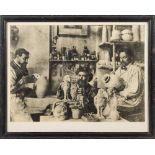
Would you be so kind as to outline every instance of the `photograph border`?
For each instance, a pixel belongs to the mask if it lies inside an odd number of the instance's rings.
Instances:
[[[102,15],[96,16],[18,16],[12,16],[8,15],[10,16],[1,16],[0,31],[0,79],[1,86],[0,89],[0,115],[2,119],[1,121],[0,119],[0,138],[62,138],[85,138],[89,139],[96,138],[94,139],[107,138],[152,138],[154,137],[154,133],[155,109],[153,104],[154,102],[152,93],[154,92],[153,81],[153,68],[155,68],[153,64],[153,34],[154,20],[153,16],[123,16],[125,15],[117,16],[100,16]],[[7,22],[148,22],[148,26],[149,30],[148,31],[149,38],[148,43],[149,41],[148,49],[149,53],[148,54],[148,61],[149,59],[148,66],[148,86],[149,90],[148,95],[149,101],[149,131],[147,132],[130,132],[126,133],[122,132],[7,132],[7,79],[7,44],[6,46],[7,38],[6,36],[7,30],[6,28]]]

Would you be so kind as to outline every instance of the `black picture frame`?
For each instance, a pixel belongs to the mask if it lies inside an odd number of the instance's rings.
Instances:
[[[16,138],[20,139],[21,138],[45,138],[50,139],[48,138],[65,139],[74,139],[72,138],[81,139],[95,139],[110,138],[108,139],[115,138],[154,138],[155,136],[154,132],[155,128],[154,123],[155,125],[155,98],[153,98],[153,93],[155,92],[154,85],[155,82],[153,74],[155,70],[155,62],[153,58],[154,56],[153,49],[154,45],[155,33],[154,16],[140,16],[142,15],[136,16],[125,16],[121,15],[113,16],[104,16],[100,15],[90,16],[84,16],[80,15],[76,16],[71,15],[67,16],[50,16],[46,15],[42,16],[43,15],[35,16],[15,16],[8,15],[6,16],[0,16],[0,119],[1,117],[0,124],[0,138],[12,138],[12,139]],[[148,49],[149,53],[148,55],[149,65],[148,64],[149,76],[148,82],[149,88],[149,93],[148,91],[149,97],[149,132],[133,132],[129,133],[117,132],[105,132],[107,133],[99,132],[44,132],[7,132],[7,87],[6,83],[7,79],[7,56],[6,49],[7,51],[6,40],[7,40],[6,35],[6,26],[7,22],[148,22],[149,28],[149,45]]]

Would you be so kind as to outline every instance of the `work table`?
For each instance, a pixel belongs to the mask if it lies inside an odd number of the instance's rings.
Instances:
[[[38,113],[42,113],[42,112],[48,105],[58,101],[61,101],[55,97],[57,96],[47,96],[44,98],[27,98],[26,96],[25,100],[24,100],[30,113],[33,114]]]
[[[59,121],[56,119],[52,116],[47,116],[43,115],[43,112],[48,105],[58,101],[61,101],[55,97],[57,96],[48,96],[44,98],[25,98],[25,102],[27,106],[28,110],[31,114],[40,114],[40,122],[50,122]],[[82,119],[76,119],[70,118],[64,121],[65,122],[84,122],[84,120]],[[116,121],[118,122],[127,122],[127,120],[122,118],[119,118],[121,119]],[[111,122],[111,120],[103,120],[100,122]]]

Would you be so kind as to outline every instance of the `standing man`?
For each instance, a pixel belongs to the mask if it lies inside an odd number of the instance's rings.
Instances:
[[[120,55],[119,53],[121,65],[116,71],[115,74],[119,77],[123,79],[125,83],[125,88],[121,91],[119,93],[120,97],[118,97],[120,106],[121,105],[132,107],[133,107],[137,105],[141,102],[143,98],[144,92],[143,93],[144,85],[143,72],[141,68],[135,64],[134,65],[133,56],[131,49],[127,47],[120,49]]]

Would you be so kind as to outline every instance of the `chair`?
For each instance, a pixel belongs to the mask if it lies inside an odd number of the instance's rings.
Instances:
[[[128,121],[135,122],[141,122],[145,120],[144,113],[145,115],[144,110],[144,93],[140,94],[142,95],[141,101],[135,106],[131,106],[121,105],[118,106],[117,109],[120,113],[120,116],[128,120]]]

